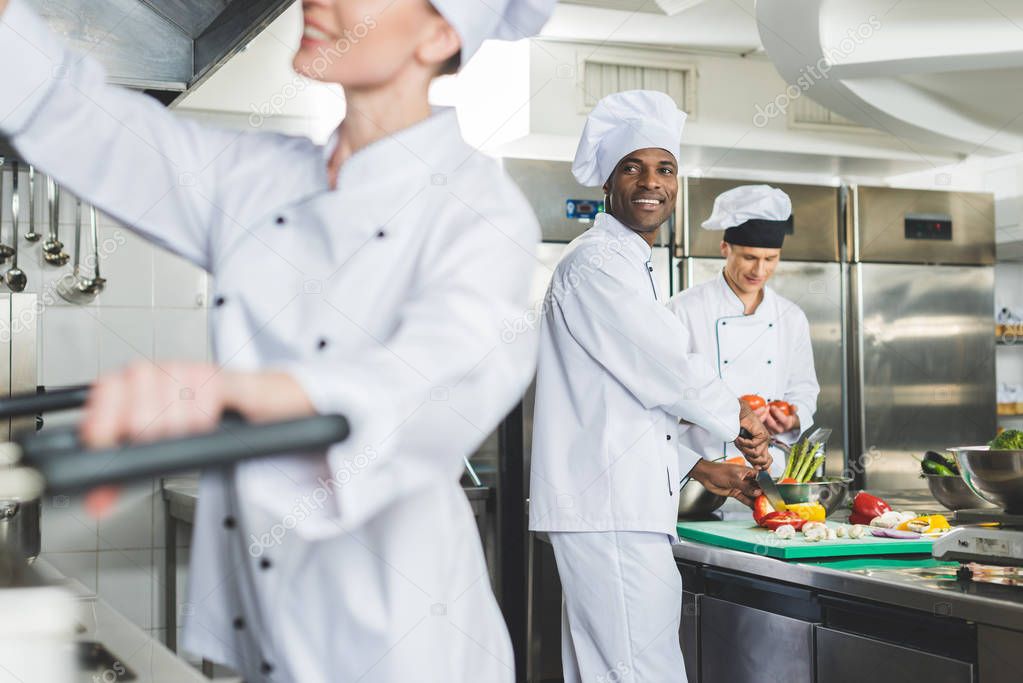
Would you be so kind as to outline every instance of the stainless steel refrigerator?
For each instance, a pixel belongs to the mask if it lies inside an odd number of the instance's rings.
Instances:
[[[834,432],[827,445],[826,473],[839,476],[845,469],[845,440],[844,393],[845,353],[844,332],[845,287],[841,261],[841,231],[840,188],[798,184],[770,183],[786,192],[793,202],[793,232],[786,236],[781,262],[768,285],[801,308],[809,319],[815,367],[821,390],[814,422],[818,426],[830,427]],[[675,261],[679,290],[716,278],[724,263],[720,253],[721,232],[703,230],[699,225],[711,215],[715,197],[721,193],[751,181],[689,177],[685,179],[683,200],[680,207],[682,229],[675,233]]]
[[[994,201],[991,194],[908,190],[879,187],[854,186],[847,189],[847,255],[849,279],[849,304],[850,449],[857,457],[849,460],[860,485],[880,491],[926,488],[914,456],[952,446],[987,443],[996,430],[995,335],[993,325],[993,303],[995,247]]]

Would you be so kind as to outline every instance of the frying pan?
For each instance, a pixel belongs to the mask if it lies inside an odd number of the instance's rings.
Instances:
[[[228,466],[244,460],[284,453],[302,453],[318,451],[347,439],[350,432],[348,420],[342,415],[326,415],[260,424],[247,423],[240,415],[228,413],[216,429],[208,433],[106,449],[87,449],[80,443],[77,426],[60,427],[37,434],[32,433],[0,445],[0,499],[25,500],[37,497],[44,491],[51,493],[71,493],[106,484],[125,482],[199,469]],[[88,396],[89,387],[74,387],[47,393],[18,395],[0,400],[0,419],[82,407]]]

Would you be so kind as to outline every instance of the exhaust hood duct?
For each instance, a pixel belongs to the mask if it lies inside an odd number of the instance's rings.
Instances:
[[[75,50],[96,58],[107,69],[110,82],[146,92],[170,106],[211,75],[232,56],[243,48],[290,5],[293,0],[28,0],[55,31],[64,37]]]

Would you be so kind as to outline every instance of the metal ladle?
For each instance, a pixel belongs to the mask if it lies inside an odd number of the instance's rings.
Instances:
[[[82,219],[81,221],[82,202],[78,198],[76,208],[75,246],[74,265],[72,273],[66,275],[59,280],[56,287],[58,295],[67,301],[74,304],[84,304],[92,301],[103,288],[105,280],[99,276],[98,251],[98,232],[95,208],[91,208],[91,230],[96,248],[96,256],[95,273],[93,278],[82,278],[80,274],[81,236]]]
[[[12,266],[4,275],[4,282],[12,292],[21,292],[27,287],[27,276],[18,266],[18,228],[20,208],[20,201],[18,189],[19,184],[18,175],[19,170],[17,162],[12,162],[13,175],[12,208],[12,229],[13,235]]]
[[[60,187],[49,177],[48,186],[49,217],[50,221],[48,238],[43,245],[44,259],[49,265],[64,266],[70,258],[63,250],[64,245],[59,239]]]
[[[79,287],[83,293],[94,295],[99,294],[104,288],[106,280],[100,276],[100,264],[97,211],[95,206],[90,206],[90,230],[93,247],[93,278],[82,278]]]
[[[35,170],[33,166],[29,164],[28,171],[29,193],[29,230],[24,236],[26,240],[33,243],[39,240],[43,236],[35,232],[36,218],[36,212],[35,207],[36,201],[35,178]]]

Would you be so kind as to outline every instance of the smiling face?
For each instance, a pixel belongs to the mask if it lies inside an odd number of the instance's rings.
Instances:
[[[763,289],[767,282],[773,275],[780,260],[781,248],[764,248],[735,245],[725,242],[721,242],[721,254],[726,260],[724,270],[726,277],[734,287],[744,294],[754,294]]]
[[[607,198],[607,210],[610,215],[652,243],[657,229],[672,215],[678,190],[677,161],[669,151],[657,148],[646,148],[630,153],[620,161],[603,188]]]
[[[293,67],[297,73],[315,80],[340,84],[348,88],[372,88],[422,71],[427,80],[438,73],[444,62],[457,53],[460,47],[459,39],[454,30],[433,7],[428,0],[304,0],[302,4],[304,23],[302,42],[293,60]]]

